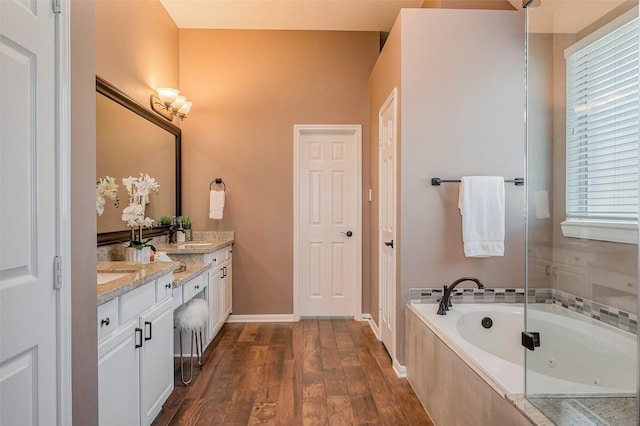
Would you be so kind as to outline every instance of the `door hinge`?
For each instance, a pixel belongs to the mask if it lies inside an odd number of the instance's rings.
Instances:
[[[61,13],[62,11],[62,0],[52,0],[52,7],[53,13]]]
[[[63,273],[62,257],[60,256],[55,256],[54,261],[54,289],[62,289]]]

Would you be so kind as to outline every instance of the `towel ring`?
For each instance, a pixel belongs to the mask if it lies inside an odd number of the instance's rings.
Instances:
[[[216,178],[210,183],[209,188],[211,191],[214,184],[222,185],[223,187],[223,191],[227,192],[226,191],[226,185],[221,178]]]

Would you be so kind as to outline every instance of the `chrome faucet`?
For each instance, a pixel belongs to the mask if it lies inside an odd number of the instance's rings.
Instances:
[[[475,282],[479,289],[484,289],[484,286],[482,282],[476,278],[470,277],[464,277],[456,280],[448,286],[443,286],[443,296],[440,300],[439,307],[437,313],[439,315],[446,315],[446,313],[452,305],[450,299],[452,293],[455,287],[461,283],[466,281],[470,281]]]

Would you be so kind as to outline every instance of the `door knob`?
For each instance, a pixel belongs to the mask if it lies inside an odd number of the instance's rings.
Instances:
[[[388,242],[384,242],[385,246],[388,246],[392,248],[394,247],[394,241],[392,240]]]
[[[345,232],[340,232],[344,235],[348,237],[351,237],[353,235],[352,231],[347,231]]]

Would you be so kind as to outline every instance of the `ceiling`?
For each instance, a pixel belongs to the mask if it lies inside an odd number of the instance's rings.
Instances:
[[[230,29],[299,30],[374,31],[386,32],[390,31],[401,8],[420,8],[426,0],[160,0],[163,5],[179,28]],[[541,5],[529,9],[529,31],[539,33],[576,33],[628,0],[535,0],[534,5]],[[504,0],[428,0],[432,4],[439,4],[443,7],[463,8],[494,3],[504,3]],[[522,0],[507,0],[516,9],[522,10]]]
[[[234,29],[320,30],[353,31],[376,31],[389,32],[401,8],[420,8],[425,0],[160,0],[179,28]]]

